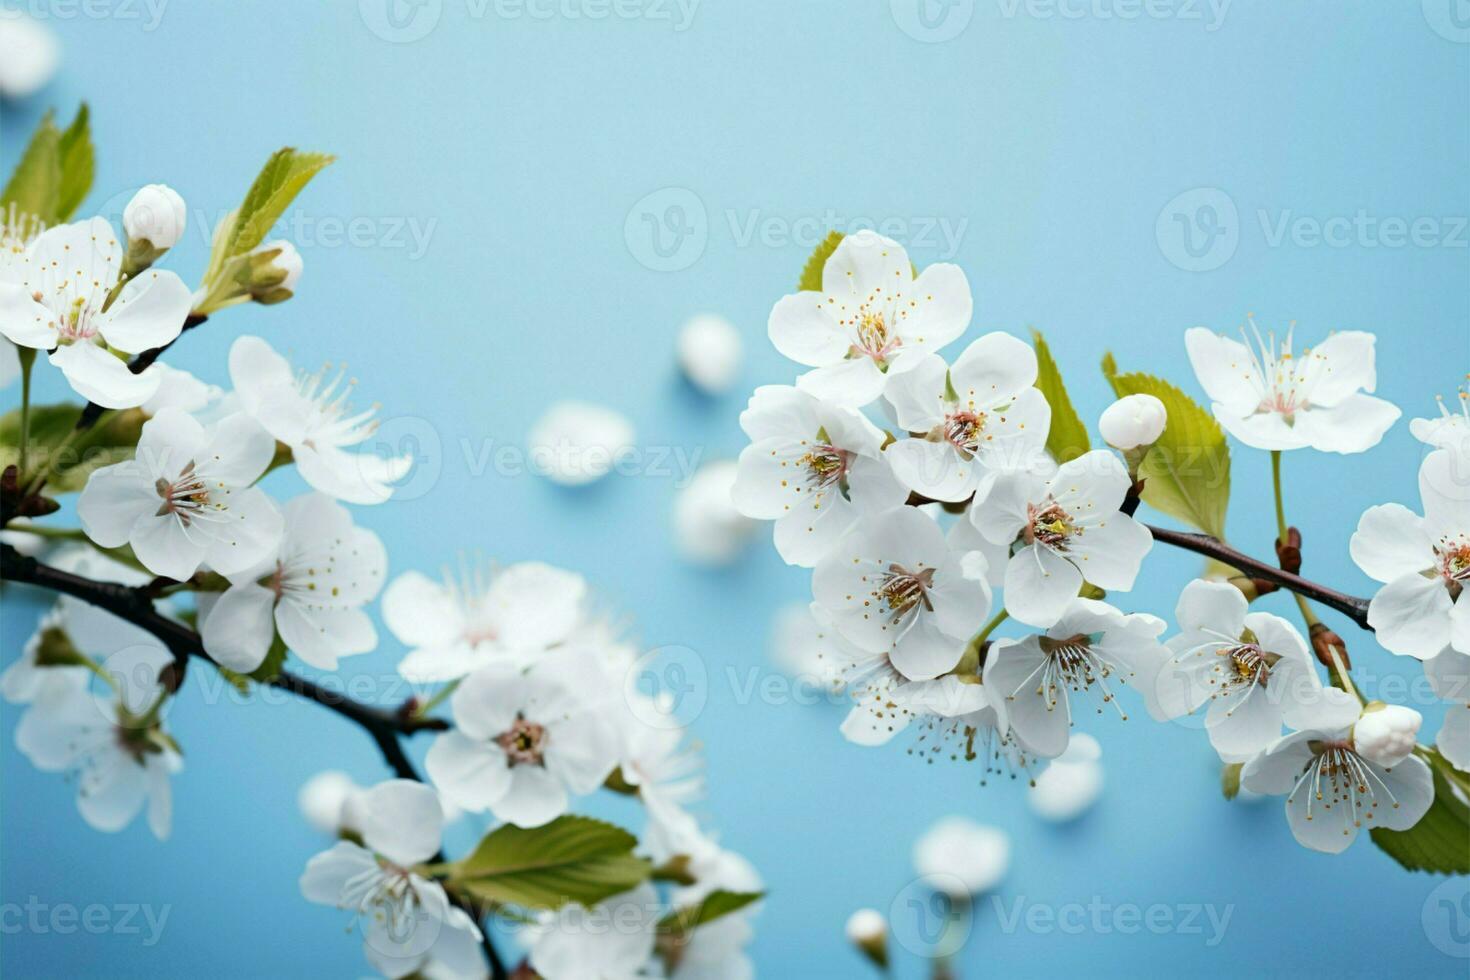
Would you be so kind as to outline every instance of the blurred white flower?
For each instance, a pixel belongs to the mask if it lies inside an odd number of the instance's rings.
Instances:
[[[77,394],[108,409],[139,406],[155,394],[161,376],[151,368],[134,374],[119,352],[130,355],[166,345],[178,337],[192,304],[192,294],[172,271],[150,269],[130,279],[109,306],[108,299],[119,277],[124,255],[111,226],[100,217],[52,228],[40,234],[17,260],[0,270],[0,330],[15,344],[49,352],[49,362],[61,370]]]
[[[856,910],[848,919],[845,926],[846,937],[862,954],[881,969],[886,969],[888,960],[887,951],[888,922],[880,911],[870,908]]]
[[[1043,819],[1054,822],[1066,822],[1077,818],[1091,808],[1101,794],[1104,780],[1100,746],[1095,738],[1085,733],[1077,733],[1072,736],[1067,749],[1036,777],[1028,796],[1028,802],[1032,810]]]
[[[1465,586],[1470,583],[1470,496],[1464,489],[1466,462],[1450,450],[1431,451],[1420,466],[1419,481],[1423,518],[1397,503],[1375,506],[1364,513],[1350,541],[1351,557],[1365,573],[1384,584],[1369,602],[1368,620],[1381,644],[1393,653],[1429,660],[1447,647],[1470,654],[1470,603]]]
[[[772,624],[769,645],[771,660],[778,670],[797,681],[820,687],[836,687],[851,659],[849,652],[853,648],[842,640],[835,630],[819,626],[810,602],[795,602],[786,605],[777,611]]]
[[[1274,333],[1263,339],[1250,317],[1251,337],[1241,333],[1245,343],[1218,335],[1200,326],[1185,332],[1187,352],[1201,385],[1213,401],[1213,411],[1220,424],[1240,441],[1254,448],[1277,451],[1310,447],[1324,452],[1357,453],[1375,446],[1401,413],[1392,403],[1368,395],[1376,389],[1375,336],[1362,331],[1335,332],[1316,347],[1294,352],[1292,331],[1278,344]]]
[[[908,494],[891,471],[882,451],[883,433],[857,411],[816,398],[794,387],[773,385],[757,388],[739,422],[752,441],[741,453],[732,497],[741,512],[753,518],[775,521],[774,538],[778,552],[786,562],[811,568],[830,552],[837,540],[861,517],[901,505]]]
[[[1162,435],[1167,423],[1167,412],[1165,406],[1157,397],[1146,394],[1132,394],[1115,401],[1101,414],[1098,425],[1100,432],[1106,442],[1114,448],[1123,451],[1151,445]]]
[[[134,459],[97,469],[90,475],[77,503],[77,514],[90,539],[107,549],[129,543],[140,562],[155,574],[184,582],[204,563],[224,576],[239,573],[258,564],[279,546],[284,519],[274,503],[254,483],[265,471],[274,455],[274,441],[253,419],[234,414],[209,429],[178,409],[165,409],[144,424]]]
[[[645,975],[644,970],[654,952],[657,923],[663,912],[654,888],[645,882],[630,891],[612,897],[590,909],[575,903],[563,906],[530,929],[532,943],[529,964],[544,980],[634,980]]]
[[[712,566],[729,564],[739,556],[751,539],[760,523],[738,511],[732,498],[732,491],[737,481],[738,467],[735,461],[706,462],[696,472],[688,485],[677,492],[673,510],[675,544],[682,557],[693,563]]]
[[[1458,770],[1470,772],[1470,655],[1447,649],[1424,663],[1425,674],[1437,696],[1449,702],[1435,744],[1443,756]]]
[[[186,227],[187,208],[181,196],[169,186],[162,184],[149,184],[140,189],[127,204],[123,213],[123,225],[130,243],[147,243],[157,250],[169,250],[181,239]]]
[[[979,824],[959,815],[940,819],[916,842],[913,852],[913,863],[916,871],[931,886],[957,899],[979,895],[992,889],[1004,878],[1009,866],[1011,848],[1008,834],[997,828]]]
[[[1432,447],[1456,450],[1462,458],[1470,459],[1470,392],[1463,388],[1457,392],[1458,411],[1453,411],[1447,406],[1443,397],[1436,397],[1441,413],[1439,418],[1418,418],[1410,420],[1410,429],[1415,438]]]
[[[634,450],[635,430],[626,417],[606,407],[579,401],[562,401],[551,406],[533,426],[527,437],[531,468],[556,483],[569,486],[583,485],[597,481],[606,475],[620,458]]]
[[[19,99],[34,93],[50,81],[60,64],[61,52],[59,42],[51,29],[23,12],[11,9],[0,9],[0,98]]]
[[[348,774],[339,770],[325,770],[311,777],[298,791],[298,806],[303,816],[314,829],[326,834],[336,835],[345,829],[353,829],[344,820],[349,799],[364,790]]]
[[[970,322],[973,301],[964,271],[954,264],[932,264],[915,279],[912,264],[903,246],[868,229],[845,237],[824,265],[822,289],[788,295],[778,302],[769,317],[768,334],[775,348],[789,359],[814,368],[798,378],[797,386],[819,398],[854,407],[864,406],[878,398],[892,379],[917,366],[924,353],[940,349],[963,334]]]
[[[413,570],[397,577],[383,594],[382,615],[389,630],[411,650],[397,668],[404,678],[418,684],[458,679],[480,667],[506,659],[521,664],[571,637],[587,620],[587,585],[581,575],[538,562],[522,562],[494,570],[480,565],[462,568],[457,578],[447,571],[439,583]]]
[[[244,410],[259,421],[273,438],[290,448],[296,468],[304,480],[315,489],[345,502],[365,505],[385,502],[393,493],[391,484],[404,477],[412,466],[413,456],[383,457],[369,451],[350,453],[347,448],[361,444],[377,431],[376,405],[356,412],[349,402],[355,388],[355,381],[344,382],[344,371],[331,375],[329,366],[313,374],[294,373],[289,362],[258,337],[244,336],[234,341],[229,354],[229,373]]]
[[[355,526],[347,509],[323,494],[309,493],[289,501],[284,508],[284,531],[276,552],[251,568],[228,575],[231,585],[213,604],[202,621],[201,634],[207,654],[238,673],[249,673],[262,665],[278,632],[285,646],[307,663],[322,670],[336,670],[338,658],[371,651],[377,645],[377,631],[363,607],[377,597],[387,570],[387,552],[375,532]]]
[[[681,368],[692,385],[704,393],[714,396],[726,393],[738,377],[742,364],[742,343],[739,331],[727,320],[714,314],[704,314],[692,318],[681,327],[677,340],[677,356]]]

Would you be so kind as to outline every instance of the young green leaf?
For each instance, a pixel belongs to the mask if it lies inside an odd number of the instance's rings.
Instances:
[[[1370,832],[1373,842],[1407,870],[1446,874],[1470,874],[1470,807],[1458,797],[1444,774],[1450,767],[1436,752],[1430,757],[1435,797],[1428,811],[1415,826],[1405,831],[1393,831],[1376,827]]]
[[[1066,390],[1058,368],[1041,333],[1033,329],[1032,336],[1038,364],[1038,375],[1035,385],[1045,397],[1052,410],[1051,426],[1047,440],[1047,449],[1058,463],[1064,463],[1083,455],[1091,448],[1087,430],[1077,413]]]
[[[841,232],[831,231],[816,248],[805,265],[798,284],[798,291],[821,291],[825,265],[845,236]]]
[[[1223,431],[1209,412],[1167,381],[1142,373],[1118,374],[1111,353],[1103,359],[1103,371],[1118,397],[1139,393],[1154,395],[1164,404],[1168,417],[1166,429],[1139,466],[1139,477],[1145,480],[1141,499],[1156,509],[1223,540],[1230,485],[1230,454]]]
[[[682,939],[695,929],[739,910],[762,898],[765,892],[734,892],[723,890],[716,890],[694,905],[676,909],[659,921],[657,928],[659,932],[676,940]]]
[[[146,417],[138,408],[111,412],[95,425],[77,435],[72,435],[83,408],[72,404],[32,406],[30,420],[30,446],[28,452],[28,464],[34,472],[43,467],[47,468],[47,488],[51,493],[80,492],[93,470],[131,458]],[[16,409],[0,417],[0,468],[18,461],[21,435],[20,410]]]
[[[51,114],[47,113],[38,126],[4,190],[0,194],[0,211],[14,210],[22,214],[32,216],[48,224],[55,223],[61,192],[61,155],[60,146],[62,135],[56,128]]]
[[[451,866],[450,881],[477,899],[533,908],[554,909],[571,902],[590,906],[635,886],[651,876],[651,863],[632,854],[637,842],[633,834],[613,825],[586,817],[567,815],[538,828],[501,827],[485,836],[472,854]]]
[[[205,282],[212,285],[229,260],[248,253],[260,244],[294,199],[314,176],[336,159],[331,154],[305,153],[287,146],[273,154],[253,183],[240,207],[228,218],[216,234]]]
[[[89,106],[82,103],[74,120],[60,136],[58,146],[60,172],[58,193],[53,220],[58,223],[70,221],[91,190],[95,173],[95,153],[91,138]]]

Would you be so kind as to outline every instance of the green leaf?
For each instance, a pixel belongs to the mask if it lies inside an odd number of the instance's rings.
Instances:
[[[1243,768],[1243,763],[1230,763],[1222,766],[1221,775],[1221,782],[1222,792],[1226,800],[1234,800],[1239,793]]]
[[[1377,827],[1370,832],[1373,842],[1407,870],[1447,874],[1470,874],[1470,807],[1456,796],[1446,777],[1446,772],[1454,772],[1436,751],[1429,754],[1436,798],[1425,815],[1415,826],[1405,831],[1393,831]]]
[[[240,207],[227,219],[217,233],[205,281],[211,284],[229,260],[248,253],[259,245],[293,200],[316,174],[335,160],[334,156],[318,153],[304,153],[287,146],[271,156],[253,183]]]
[[[1141,500],[1158,510],[1223,540],[1230,485],[1230,455],[1224,433],[1209,412],[1171,383],[1143,373],[1118,374],[1111,353],[1104,356],[1102,368],[1118,397],[1139,393],[1154,395],[1164,404],[1168,418],[1164,432],[1139,466],[1139,477],[1145,481]]]
[[[98,468],[132,458],[145,417],[139,408],[111,412],[93,426],[68,441],[83,410],[80,406],[69,404],[32,406],[30,422],[30,446],[28,462],[34,468],[48,467],[47,490],[60,493],[81,491],[91,473]],[[0,417],[0,468],[18,461],[21,435],[20,412],[16,409]]]
[[[832,230],[816,248],[805,265],[798,284],[798,291],[822,291],[823,272],[826,263],[843,239],[844,234]]]
[[[1033,329],[1032,337],[1038,363],[1038,375],[1035,385],[1042,393],[1051,407],[1052,417],[1046,445],[1049,452],[1058,463],[1065,463],[1082,455],[1091,449],[1087,430],[1074,408],[1065,387],[1058,368],[1041,333]]]
[[[13,207],[16,211],[33,216],[49,224],[55,222],[61,193],[61,133],[57,130],[51,114],[47,113],[38,126],[4,190],[0,195],[0,210],[7,210]]]
[[[685,937],[695,929],[739,910],[762,898],[765,892],[735,892],[716,889],[695,905],[677,909],[665,916],[658,924],[658,931],[677,940]]]
[[[90,192],[95,174],[95,154],[90,131],[90,112],[87,103],[82,103],[74,120],[60,136],[58,143],[59,167],[59,187],[53,220],[61,224],[70,220]]]
[[[619,827],[591,818],[567,815],[539,828],[525,829],[506,824],[485,836],[472,854],[452,866],[450,881],[477,899],[534,908],[553,909],[574,901],[588,907],[645,881],[653,871],[649,862],[633,855],[636,837]]]

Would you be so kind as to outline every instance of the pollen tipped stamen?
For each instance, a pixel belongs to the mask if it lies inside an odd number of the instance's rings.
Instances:
[[[988,416],[983,412],[966,410],[953,413],[947,416],[942,428],[943,437],[957,449],[966,454],[973,455],[986,439],[985,432]]]
[[[1023,531],[1023,540],[1026,545],[1040,543],[1058,551],[1065,551],[1069,538],[1082,533],[1082,529],[1074,524],[1071,515],[1055,501],[1042,505],[1028,504],[1028,519]]]
[[[519,714],[509,730],[497,736],[494,740],[506,754],[510,766],[523,765],[543,765],[546,731],[544,726],[527,720]]]
[[[911,611],[920,608],[932,612],[933,606],[928,592],[933,587],[934,568],[924,568],[917,571],[911,571],[897,564],[891,564],[886,572],[882,583],[875,593],[876,597],[887,606],[891,624],[897,627]]]
[[[823,444],[814,447],[798,460],[799,465],[806,471],[806,482],[812,490],[822,490],[839,486],[846,477],[852,462],[852,453],[830,445]]]

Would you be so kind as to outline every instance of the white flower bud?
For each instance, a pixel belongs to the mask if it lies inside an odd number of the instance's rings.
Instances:
[[[343,828],[343,811],[347,800],[360,789],[346,773],[336,770],[326,770],[315,775],[303,785],[298,795],[298,806],[309,824],[323,833],[336,834]]]
[[[716,315],[700,315],[691,319],[681,328],[677,341],[677,355],[680,366],[691,384],[706,394],[718,395],[728,391],[735,381],[742,365],[742,343],[738,330],[728,321]]]
[[[849,941],[874,963],[881,968],[886,968],[888,962],[886,943],[888,924],[884,916],[877,909],[865,908],[852,913],[846,924],[846,935]]]
[[[1067,748],[1060,757],[1054,759],[1035,780],[1029,795],[1030,806],[1041,818],[1054,822],[1066,822],[1081,816],[1094,804],[1102,792],[1104,781],[1100,746],[1094,738],[1084,733],[1073,734]]]
[[[61,59],[60,45],[54,32],[36,19],[14,9],[5,9],[0,15],[0,96],[19,99],[34,93],[47,83],[55,73]]]
[[[1353,728],[1353,741],[1357,753],[1365,759],[1381,766],[1392,767],[1407,758],[1414,750],[1423,717],[1418,711],[1402,706],[1374,702],[1367,707]]]
[[[760,523],[740,513],[732,501],[732,491],[737,475],[737,464],[732,461],[713,461],[699,468],[688,485],[679,491],[675,499],[673,518],[676,548],[685,559],[697,564],[716,566],[734,563]]]
[[[147,242],[158,250],[165,250],[173,247],[181,239],[186,228],[186,205],[178,193],[165,184],[150,184],[138,191],[126,206],[123,215],[123,224],[130,242]]]
[[[295,246],[287,240],[274,240],[263,244],[256,249],[257,253],[280,249],[279,253],[272,261],[271,266],[284,273],[285,278],[277,288],[293,291],[302,274],[304,267],[304,261]]]
[[[1144,394],[1133,394],[1117,400],[1104,411],[1099,420],[1099,429],[1105,441],[1115,448],[1124,451],[1153,444],[1163,433],[1167,420],[1167,414],[1164,404],[1155,396]]]

